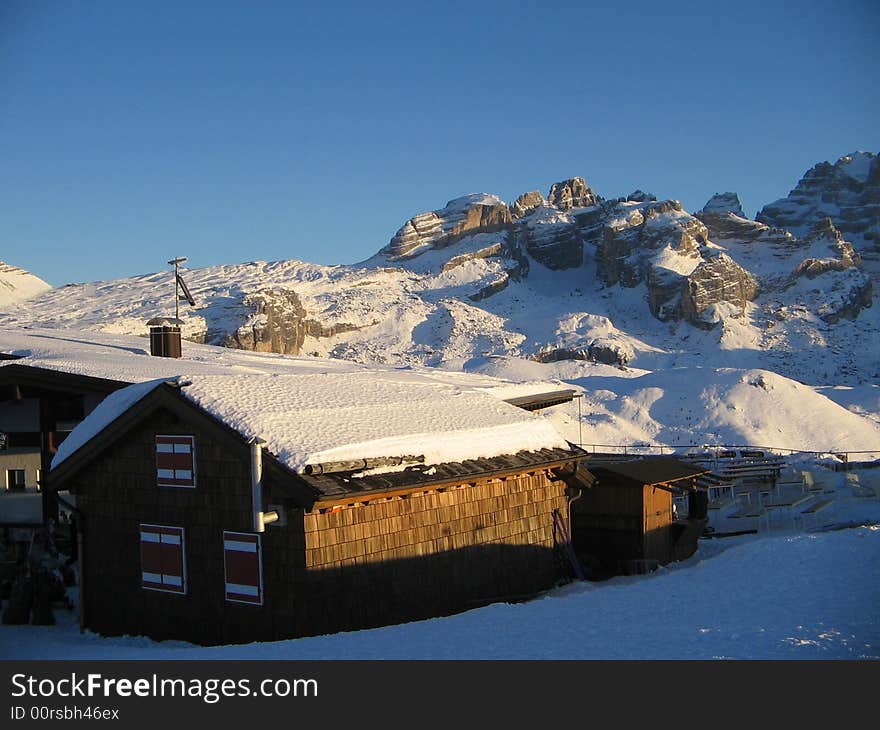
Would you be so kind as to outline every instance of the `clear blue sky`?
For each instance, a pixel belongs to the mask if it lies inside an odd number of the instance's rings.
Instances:
[[[880,149],[880,4],[876,0],[825,2],[530,2],[332,3],[117,0],[70,1],[0,0],[0,259],[29,269],[56,285],[158,271],[173,255],[188,255],[190,266],[295,258],[322,263],[354,263],[379,250],[408,217],[470,192],[495,192],[506,200],[578,174],[605,198],[642,188],[697,209],[716,191],[739,191],[748,215],[789,191],[809,166],[857,150]]]

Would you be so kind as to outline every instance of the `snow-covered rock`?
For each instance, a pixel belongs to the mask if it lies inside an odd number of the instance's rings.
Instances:
[[[449,201],[444,208],[431,212],[418,214],[405,223],[392,238],[384,251],[391,259],[412,255],[427,247],[441,248],[448,245],[462,235],[471,232],[487,232],[500,230],[509,226],[512,220],[510,210],[498,196],[480,193],[468,195]]]
[[[830,218],[846,239],[852,241],[865,257],[877,261],[880,254],[880,158],[872,152],[855,152],[838,159],[835,163],[821,162],[809,170],[786,197],[764,207],[756,216],[757,220],[771,226],[785,228],[797,236],[806,236],[816,223],[825,218]]]
[[[34,297],[47,291],[52,288],[48,283],[28,271],[0,261],[0,308]]]
[[[714,215],[727,213],[731,213],[742,218],[746,217],[743,211],[741,202],[736,192],[726,192],[724,193],[717,193],[713,195],[697,215],[702,215],[709,214]]]
[[[547,199],[548,204],[561,210],[566,211],[576,208],[592,206],[597,203],[598,198],[582,177],[575,177],[552,185]]]

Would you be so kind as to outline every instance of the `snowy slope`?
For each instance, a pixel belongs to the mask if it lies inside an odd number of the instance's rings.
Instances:
[[[0,261],[0,309],[36,296],[51,289],[50,285],[33,274],[24,270]]]
[[[376,629],[288,641],[205,648],[178,642],[155,642],[140,637],[102,638],[90,633],[79,635],[73,614],[60,612],[58,626],[0,626],[0,657],[7,659],[597,659],[880,659],[880,528],[864,527],[833,532],[702,541],[694,557],[646,576],[621,577],[602,583],[574,583],[519,605],[500,603],[454,616]],[[862,504],[861,517],[880,517],[880,503]]]

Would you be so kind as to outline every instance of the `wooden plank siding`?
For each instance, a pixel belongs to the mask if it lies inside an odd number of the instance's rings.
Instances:
[[[567,514],[564,482],[550,481],[544,471],[505,479],[463,484],[440,491],[430,491],[304,514],[306,568],[312,581],[322,586],[322,613],[339,615],[338,621],[349,626],[376,626],[385,623],[448,614],[498,599],[524,597],[551,586],[564,577],[554,546],[553,510]]]

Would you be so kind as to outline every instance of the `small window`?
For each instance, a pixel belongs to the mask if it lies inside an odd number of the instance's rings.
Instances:
[[[263,601],[261,562],[261,543],[259,534],[223,531],[224,547],[225,593],[226,601],[262,605]]]
[[[142,578],[142,588],[184,594],[186,590],[185,548],[184,529],[179,527],[140,524],[140,543]]]
[[[7,472],[6,486],[7,490],[21,489],[25,489],[26,485],[26,474],[24,469],[9,469]]]
[[[193,436],[156,435],[156,446],[157,484],[161,487],[186,487],[191,488],[196,486],[195,440]]]

